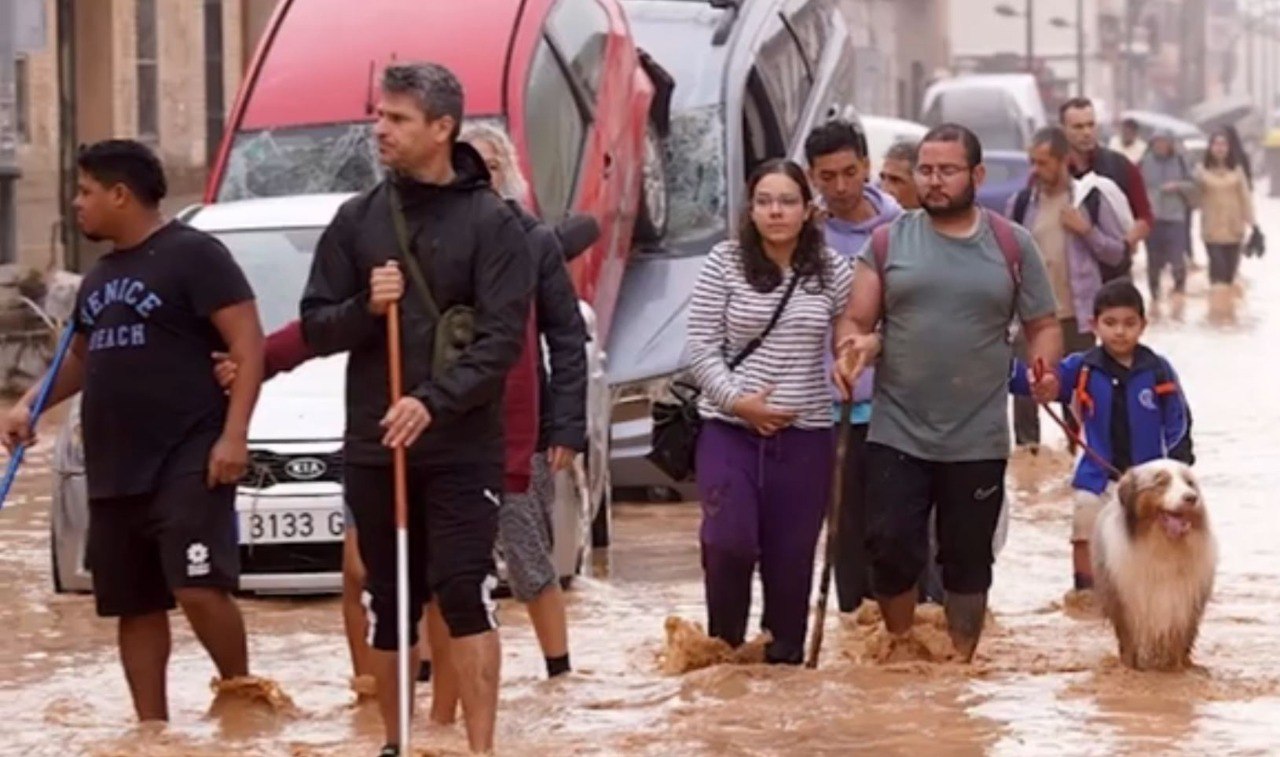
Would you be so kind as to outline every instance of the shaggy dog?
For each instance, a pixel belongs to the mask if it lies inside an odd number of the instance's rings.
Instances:
[[[1217,561],[1217,548],[1196,477],[1190,467],[1177,461],[1162,459],[1136,466],[1123,475],[1117,488],[1117,497],[1103,508],[1095,525],[1091,550],[1096,594],[1100,608],[1115,629],[1122,664],[1138,670],[1177,670],[1188,666],[1204,609],[1212,593]]]

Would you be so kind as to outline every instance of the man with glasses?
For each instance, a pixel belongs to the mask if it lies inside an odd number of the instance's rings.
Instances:
[[[1052,286],[1033,239],[1025,229],[975,207],[975,193],[985,177],[980,143],[971,130],[946,123],[930,131],[921,141],[914,174],[924,213],[910,213],[878,234],[860,255],[848,308],[837,324],[838,380],[845,393],[857,378],[856,365],[862,357],[868,365],[878,357],[868,443],[867,525],[873,588],[892,639],[886,655],[890,661],[912,653],[917,581],[928,558],[928,524],[936,503],[938,544],[949,633],[962,660],[971,661],[983,627],[994,559],[993,541],[1004,498],[1004,475],[1010,448],[1007,392],[1012,353],[1008,328],[1013,317],[1021,320],[1031,358],[1052,366],[1062,355],[1062,336]],[[1035,397],[1047,401],[1057,397],[1057,381],[1052,372],[1031,380]]]

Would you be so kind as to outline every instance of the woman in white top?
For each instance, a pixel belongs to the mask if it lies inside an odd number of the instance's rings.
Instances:
[[[761,164],[748,181],[748,206],[737,240],[721,243],[711,251],[694,290],[688,325],[688,346],[694,376],[702,391],[699,408],[705,421],[698,441],[697,480],[703,511],[701,542],[710,633],[736,647],[745,640],[754,569],[759,564],[764,590],[763,628],[774,637],[765,654],[769,662],[799,664],[802,660],[816,545],[830,493],[834,439],[828,379],[822,365],[832,327],[850,293],[853,272],[849,263],[825,246],[822,229],[814,218],[812,193],[803,170],[792,161],[774,160]],[[776,312],[776,324],[744,359],[739,355],[765,332]]]

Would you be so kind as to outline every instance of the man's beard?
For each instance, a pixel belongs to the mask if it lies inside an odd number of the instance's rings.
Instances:
[[[929,216],[940,219],[950,219],[965,215],[972,209],[975,201],[976,192],[974,184],[970,183],[961,195],[952,199],[944,206],[939,207],[931,205],[926,201],[922,201],[922,207]]]

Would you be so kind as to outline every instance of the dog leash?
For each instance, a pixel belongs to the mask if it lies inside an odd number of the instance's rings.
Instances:
[[[1046,402],[1038,402],[1039,406],[1047,412],[1050,417],[1070,439],[1074,443],[1111,475],[1118,479],[1122,475],[1120,471],[1085,441],[1083,434],[1072,429],[1068,423]],[[1043,358],[1038,358],[1033,369],[1034,377],[1037,383],[1044,377],[1046,370]],[[1077,425],[1082,430],[1084,425],[1077,419]]]

